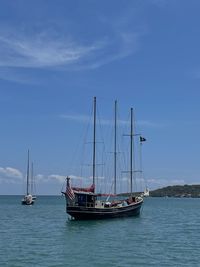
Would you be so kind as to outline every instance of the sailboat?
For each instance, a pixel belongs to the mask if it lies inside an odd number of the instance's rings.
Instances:
[[[143,193],[143,197],[149,197],[150,195],[149,189],[147,188],[146,187]]]
[[[31,191],[31,190],[33,186],[33,165],[32,163],[31,176],[30,178],[30,174],[29,165],[30,165],[29,160],[29,151],[28,149],[28,154],[27,167],[26,184],[26,193],[24,197],[21,201],[22,205],[33,205],[36,198],[37,197],[32,196]]]
[[[116,140],[116,101],[115,104],[115,124],[114,153],[114,194],[115,198],[111,202],[107,200],[110,198],[105,199],[106,194],[99,194],[95,192],[96,164],[96,97],[94,97],[94,106],[93,127],[94,125],[93,134],[93,175],[93,182],[91,186],[87,188],[82,188],[72,187],[70,183],[70,177],[66,177],[66,191],[61,193],[65,194],[66,204],[66,211],[69,216],[71,216],[71,219],[78,220],[89,220],[104,219],[125,217],[132,216],[136,216],[140,214],[140,210],[143,203],[143,198],[138,196],[134,196],[132,191],[133,177],[133,135],[133,109],[131,109],[131,120],[130,143],[130,187],[131,191],[128,198],[127,197],[123,199],[116,194]]]

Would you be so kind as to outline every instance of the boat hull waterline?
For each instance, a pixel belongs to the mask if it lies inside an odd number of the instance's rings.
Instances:
[[[34,203],[34,201],[33,201],[29,203],[28,203],[24,200],[22,200],[21,203],[23,205],[33,205]]]
[[[34,197],[33,196],[29,194],[30,195],[27,195],[22,199],[21,204],[24,205],[33,205],[34,203]]]
[[[119,218],[124,217],[137,216],[140,214],[140,210],[143,203],[143,200],[138,201],[140,202],[133,203],[128,206],[122,207],[111,207],[101,208],[87,207],[73,206],[69,206],[66,208],[66,212],[75,220],[89,220],[104,219]]]

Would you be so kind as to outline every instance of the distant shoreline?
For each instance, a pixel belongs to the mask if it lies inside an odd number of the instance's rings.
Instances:
[[[179,185],[169,186],[158,189],[151,191],[150,192],[150,196],[153,197],[169,197],[188,198],[200,198],[200,184],[198,185],[190,185],[184,184],[186,185]]]

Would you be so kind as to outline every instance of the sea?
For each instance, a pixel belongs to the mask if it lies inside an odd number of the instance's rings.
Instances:
[[[161,267],[180,266],[195,267],[200,266],[200,199],[186,198],[145,198],[144,204],[139,217],[133,217],[116,219],[89,221],[73,221],[69,219],[65,211],[65,199],[61,196],[39,196],[33,206],[25,206],[21,205],[21,196],[0,196],[0,266],[5,267],[49,266],[62,267],[66,266],[95,267],[105,267],[116,266],[120,267],[135,266],[156,266]]]

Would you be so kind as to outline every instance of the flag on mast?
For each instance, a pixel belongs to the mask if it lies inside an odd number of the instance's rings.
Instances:
[[[75,197],[74,191],[73,190],[70,185],[69,181],[69,177],[67,177],[67,178],[66,193],[69,198],[69,199],[73,200]]]
[[[146,140],[146,138],[142,137],[141,135],[140,138],[140,142],[145,142]]]

